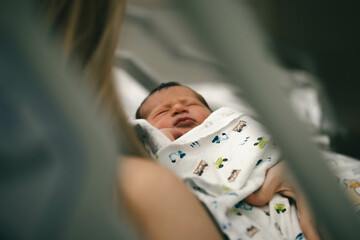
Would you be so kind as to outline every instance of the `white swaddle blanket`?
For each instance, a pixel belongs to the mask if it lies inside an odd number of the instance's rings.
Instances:
[[[145,120],[134,120],[133,123],[136,127],[138,134],[148,150],[161,164],[169,168],[188,184],[194,193],[207,207],[218,223],[223,232],[231,239],[304,239],[299,224],[298,214],[294,205],[290,203],[288,199],[279,195],[275,195],[268,205],[263,207],[252,206],[242,200],[258,189],[264,181],[266,170],[278,162],[281,154],[270,136],[258,122],[246,115],[225,107],[215,111],[201,124],[179,138],[172,142],[159,130],[152,126]]]
[[[212,113],[202,124],[172,142],[159,130],[151,126],[146,120],[137,120],[133,123],[141,126],[142,132],[141,137],[147,148],[160,163],[170,169],[187,182],[198,197],[207,207],[214,217],[225,234],[231,239],[295,239],[301,232],[295,210],[290,207],[288,199],[276,195],[268,207],[259,208],[249,205],[242,200],[261,186],[264,180],[266,170],[278,162],[280,157],[280,153],[275,146],[269,135],[262,126],[250,117],[228,108],[222,108]]]

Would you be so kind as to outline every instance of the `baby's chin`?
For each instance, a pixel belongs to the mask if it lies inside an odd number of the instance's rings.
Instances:
[[[193,128],[164,128],[159,130],[164,133],[164,135],[172,141],[173,141],[179,138],[185,134]]]
[[[194,128],[192,127],[188,127],[190,128],[174,128],[177,130],[173,132],[176,132],[178,134],[176,139],[180,137],[188,132],[192,129]]]
[[[171,138],[168,136],[171,141],[173,141],[179,138],[185,134],[192,129],[190,128],[176,128],[171,131],[172,138]]]
[[[179,138],[184,134],[185,134],[185,132],[178,130],[180,129],[170,128],[166,128],[164,129],[160,129],[160,130],[169,140],[173,141]]]

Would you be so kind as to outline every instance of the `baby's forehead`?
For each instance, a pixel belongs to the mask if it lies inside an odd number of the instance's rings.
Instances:
[[[199,99],[199,96],[195,91],[188,87],[184,86],[172,86],[170,87],[161,89],[155,92],[151,95],[150,95],[146,101],[146,102],[155,101],[160,101],[162,102],[168,100],[179,100],[187,98],[194,98]]]
[[[192,94],[196,95],[196,92],[192,89],[189,87],[181,85],[177,86],[171,86],[164,88],[161,89],[155,92],[154,93],[154,94],[158,93],[159,94],[169,94],[171,92],[175,92],[183,94]]]
[[[200,100],[201,100],[199,96],[195,91],[188,87],[184,86],[172,86],[170,87],[161,89],[151,94],[144,102],[141,108],[145,111],[150,112],[155,108],[160,105],[163,105],[167,103],[167,101],[179,101],[187,99],[194,98]]]

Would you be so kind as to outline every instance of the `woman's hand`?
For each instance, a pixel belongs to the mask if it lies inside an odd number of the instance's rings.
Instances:
[[[319,235],[315,227],[315,222],[308,205],[304,196],[299,189],[293,178],[290,174],[288,170],[284,161],[283,161],[270,168],[267,172],[263,185],[255,192],[247,197],[245,200],[249,203],[256,206],[262,206],[268,203],[272,198],[275,193],[279,193],[283,195],[291,198],[296,201],[297,207],[300,214],[300,226],[303,232],[307,239],[312,240],[316,240],[320,239]]]

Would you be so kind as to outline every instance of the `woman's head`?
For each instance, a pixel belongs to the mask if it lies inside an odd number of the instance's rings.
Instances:
[[[100,1],[70,0],[39,0],[42,1],[45,20],[51,31],[59,38],[61,43],[65,61],[69,64],[75,64],[82,72],[86,80],[91,83],[91,87],[95,89],[100,94],[99,87],[106,85],[112,77],[112,68],[115,50],[117,46],[120,28],[124,13],[125,5],[125,0],[104,0]],[[105,96],[100,97],[104,101]]]
[[[101,0],[97,1],[75,0],[38,0],[42,6],[44,18],[51,32],[55,34],[60,41],[63,52],[63,58],[67,65],[74,65],[81,71],[83,78],[84,86],[89,88],[96,100],[97,106],[105,116],[107,116],[120,135],[127,135],[127,152],[144,156],[144,150],[140,148],[135,136],[129,127],[119,101],[115,88],[112,72],[114,57],[121,25],[125,10],[125,0]]]

